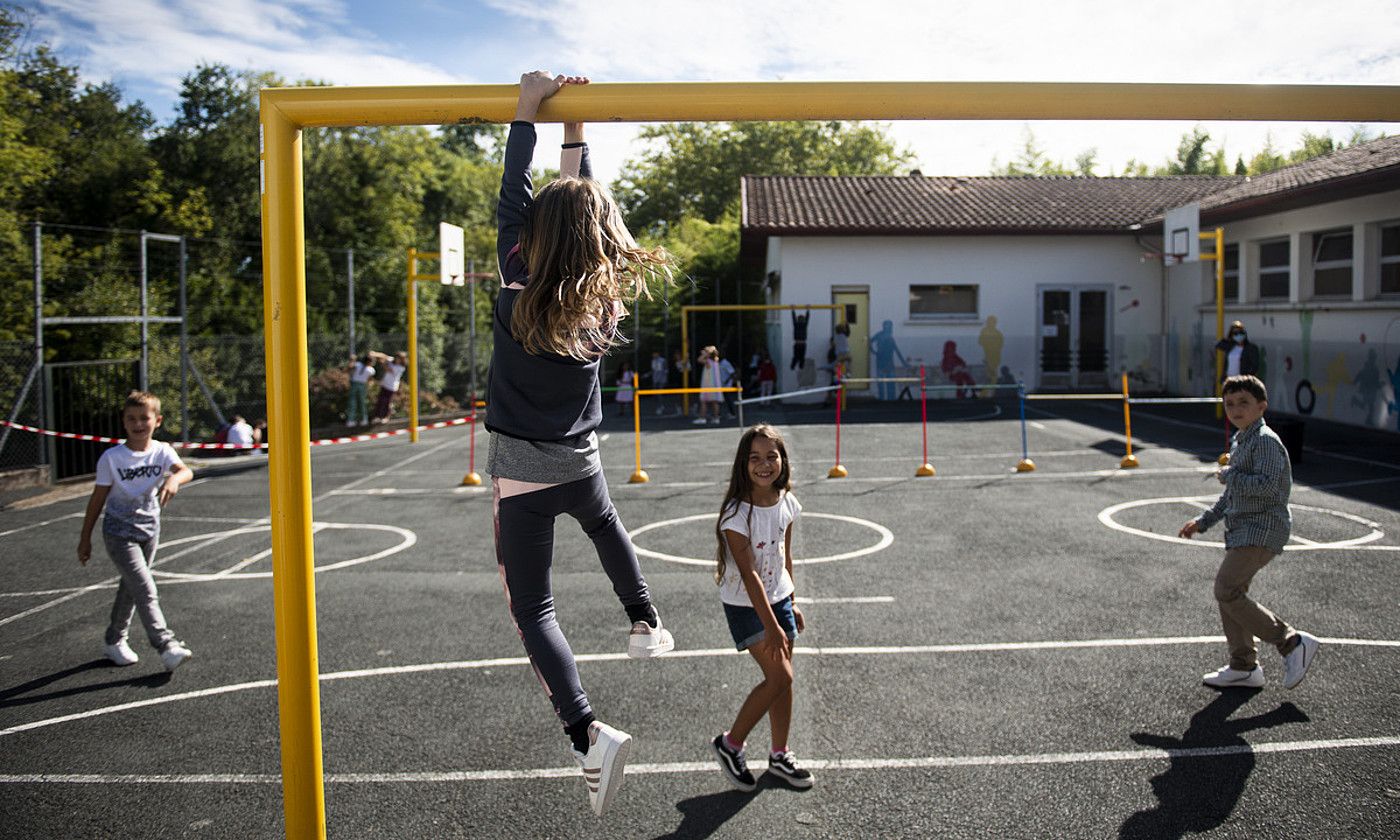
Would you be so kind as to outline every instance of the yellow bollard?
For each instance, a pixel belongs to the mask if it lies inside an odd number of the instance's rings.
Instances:
[[[1120,462],[1120,468],[1124,469],[1135,468],[1139,466],[1138,459],[1133,455],[1132,446],[1128,381],[1127,373],[1122,373],[1122,388],[1126,446],[1126,455]]]
[[[637,375],[634,371],[633,377],[634,437],[635,469],[628,481],[633,484],[649,482],[649,475],[641,468],[640,451],[640,392]]]

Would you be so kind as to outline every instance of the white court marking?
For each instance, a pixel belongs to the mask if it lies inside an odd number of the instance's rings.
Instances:
[[[1098,513],[1098,520],[1105,526],[1118,531],[1161,541],[1221,549],[1225,548],[1225,543],[1195,539],[1187,539],[1171,534],[1158,533],[1125,525],[1116,521],[1115,516],[1122,511],[1151,505],[1170,504],[1181,504],[1201,508],[1219,497],[1212,496],[1178,496],[1135,500],[1106,507]],[[1368,533],[1353,538],[1328,542],[1316,542],[1298,537],[1300,544],[1283,546],[1285,551],[1342,550],[1400,551],[1400,546],[1382,545],[1367,545],[1385,537],[1380,524],[1357,515],[1328,508],[1296,504],[1289,504],[1290,509],[1318,513],[1354,522],[1370,529]]]
[[[1175,646],[1189,644],[1222,644],[1224,636],[1189,636],[1013,642],[996,642],[903,646],[852,646],[838,647],[796,646],[794,655],[815,656],[927,655],[1024,651],[1042,651]],[[15,725],[0,731],[1,737],[138,709],[166,705],[182,701],[275,687],[277,679],[263,679],[144,699]],[[526,656],[479,660],[453,661],[352,670],[320,674],[319,680],[323,682],[349,679],[530,665]],[[659,658],[662,663],[666,660],[742,656],[744,652],[729,648],[678,650]],[[1326,637],[1319,640],[1326,645],[1400,649],[1400,641]],[[632,662],[626,653],[576,654],[577,662]]]
[[[1355,738],[1275,742],[1221,746],[1168,749],[1152,748],[1129,750],[969,756],[920,756],[901,758],[872,758],[802,759],[803,766],[816,770],[946,769],[951,768],[1073,764],[1136,761],[1153,761],[1251,754],[1261,755],[1329,750],[1400,746],[1400,736],[1375,736]],[[325,773],[324,782],[331,784],[409,784],[486,781],[513,781],[578,777],[581,771],[575,766],[531,769],[386,773]],[[0,774],[1,784],[281,784],[283,778],[277,774],[214,773],[169,775],[101,774]],[[651,775],[714,772],[714,761],[696,762],[626,764],[626,775]]]
[[[880,535],[878,541],[871,546],[844,553],[793,560],[794,565],[815,564],[855,558],[879,552],[893,543],[894,535],[885,527],[869,520],[847,516],[803,511],[800,516],[833,520],[866,527]],[[703,513],[649,523],[633,530],[628,534],[638,555],[671,562],[689,565],[712,566],[715,562],[713,558],[707,559],[677,556],[643,548],[635,542],[637,536],[652,530],[693,521],[718,519],[715,513]]]

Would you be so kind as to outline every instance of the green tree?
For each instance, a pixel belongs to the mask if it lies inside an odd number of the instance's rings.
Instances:
[[[912,153],[898,149],[879,126],[829,121],[821,122],[670,123],[643,128],[639,139],[650,148],[639,157],[630,159],[623,165],[624,174],[612,188],[633,230],[661,230],[688,216],[714,222],[738,205],[740,179],[745,175],[870,175],[895,173],[912,162]]]
[[[1067,168],[1060,162],[1051,160],[1038,143],[1032,130],[1027,125],[1023,132],[1023,139],[1021,148],[1013,159],[1004,166],[998,166],[994,157],[990,174],[996,176],[1064,176],[1084,173],[1080,164],[1087,161],[1092,169],[1095,150],[1088,150],[1077,157],[1075,169]]]

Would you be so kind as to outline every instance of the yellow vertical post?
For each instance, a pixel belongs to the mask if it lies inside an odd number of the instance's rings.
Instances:
[[[269,446],[270,513],[283,801],[287,837],[302,840],[326,837],[319,697],[312,522],[309,407],[302,190],[302,130],[269,101],[264,90],[260,109],[261,199],[264,277],[265,353]]]
[[[688,330],[689,314],[683,306],[682,313],[682,343],[681,347],[682,359],[682,387],[686,389],[690,388],[689,375],[692,364],[688,341]],[[683,410],[682,415],[688,418],[689,414],[689,393],[682,393]]]
[[[1217,345],[1224,337],[1224,303],[1223,296],[1224,288],[1223,227],[1216,226],[1213,234],[1215,253],[1215,270]],[[1216,386],[1215,393],[1217,397],[1221,397],[1225,359],[1225,353],[1216,351]],[[1216,404],[1216,419],[1223,416],[1221,404]]]
[[[1125,456],[1120,462],[1120,468],[1126,469],[1139,467],[1139,462],[1132,450],[1128,375],[1126,371],[1122,373],[1122,396],[1125,428],[1126,450]]]
[[[419,423],[418,412],[419,399],[418,388],[418,362],[416,316],[417,249],[411,246],[408,250],[407,269],[407,326],[408,348],[409,410],[409,433],[411,442],[416,443],[419,439],[418,427]]]
[[[629,483],[645,483],[649,481],[649,475],[641,468],[640,451],[640,390],[638,386],[638,376],[634,371],[633,379],[634,450],[635,458],[635,471],[629,478]]]

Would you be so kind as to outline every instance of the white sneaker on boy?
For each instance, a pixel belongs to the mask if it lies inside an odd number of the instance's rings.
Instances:
[[[1319,640],[1307,632],[1298,631],[1299,642],[1289,654],[1284,657],[1284,667],[1285,671],[1283,684],[1286,689],[1293,689],[1302,682],[1318,650]]]
[[[581,766],[588,790],[590,804],[597,815],[602,816],[610,804],[624,777],[624,770],[631,742],[631,736],[595,720],[589,727],[588,734],[590,746],[586,755],[571,749],[572,753]]]
[[[1262,667],[1258,666],[1251,670],[1233,669],[1227,665],[1214,672],[1203,675],[1202,681],[1205,685],[1218,688],[1259,688],[1264,686],[1265,680]]]
[[[124,638],[115,644],[105,645],[104,652],[107,658],[116,665],[124,667],[136,664],[139,660],[138,656],[129,646]]]
[[[166,670],[171,673],[187,660],[193,656],[192,652],[179,641],[171,641],[159,654]]]
[[[632,658],[649,658],[659,656],[674,649],[674,640],[672,634],[663,627],[658,616],[656,628],[653,628],[644,621],[638,621],[633,624],[628,637],[628,656]]]

